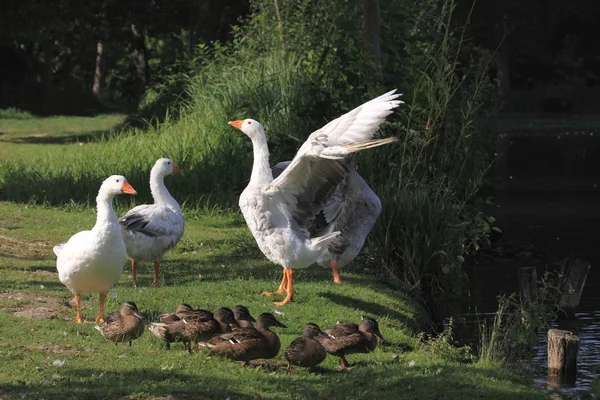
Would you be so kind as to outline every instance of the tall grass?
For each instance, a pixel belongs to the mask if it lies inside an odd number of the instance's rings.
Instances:
[[[371,258],[382,271],[394,280],[410,288],[422,299],[432,318],[435,330],[443,330],[443,318],[458,312],[466,279],[462,265],[469,252],[476,249],[491,231],[489,222],[476,206],[477,194],[491,161],[492,137],[485,128],[485,118],[493,107],[492,97],[493,89],[487,74],[489,58],[470,52],[473,58],[465,59],[462,53],[467,43],[462,37],[462,30],[452,30],[449,25],[454,5],[452,1],[445,1],[437,14],[426,14],[415,24],[433,26],[436,38],[422,57],[426,65],[414,83],[402,112],[402,122],[390,125],[384,134],[396,134],[402,138],[402,146],[388,148],[381,152],[361,155],[360,171],[366,176],[374,177],[373,186],[384,206],[380,219],[370,236],[371,251],[378,256]]]

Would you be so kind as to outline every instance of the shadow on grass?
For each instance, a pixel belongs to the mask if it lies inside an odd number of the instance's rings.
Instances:
[[[21,144],[64,144],[95,141],[110,133],[115,134],[112,129],[110,130],[93,131],[84,133],[75,133],[68,135],[58,134],[54,135],[46,134],[38,134],[26,136],[22,136],[8,139],[9,138],[0,139],[0,141]],[[115,132],[117,132],[122,128],[121,125],[114,128]]]
[[[184,373],[173,370],[162,370],[140,366],[128,371],[109,371],[93,368],[61,370],[65,378],[32,384],[21,380],[3,385],[0,389],[0,395],[34,398],[89,399],[108,398],[165,399],[242,399],[299,398],[322,399],[355,399],[375,396],[379,399],[506,399],[520,400],[546,398],[540,394],[514,387],[505,372],[490,370],[484,371],[474,368],[443,365],[432,365],[425,368],[417,367],[407,371],[397,363],[378,363],[360,362],[350,372],[325,371],[315,379],[316,374],[308,375],[293,369],[292,373],[259,367],[242,367],[232,363],[228,371],[210,369],[203,365],[193,373]],[[209,359],[202,364],[210,364]]]
[[[404,321],[407,320],[406,315],[390,308],[376,303],[339,294],[328,291],[329,292],[319,292],[318,295],[328,299],[330,301],[349,308],[364,311],[367,315],[364,316],[379,316],[377,317],[387,316],[400,321]]]

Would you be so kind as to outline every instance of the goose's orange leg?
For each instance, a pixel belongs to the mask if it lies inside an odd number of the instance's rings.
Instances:
[[[336,284],[342,284],[343,282],[340,275],[339,269],[338,269],[336,264],[337,262],[337,260],[331,260],[331,267],[333,275],[333,283]]]
[[[270,292],[266,291],[261,294],[264,296],[271,296],[275,294],[282,294],[286,291],[288,278],[286,272],[287,270],[284,269],[281,283],[277,291],[275,292]]]
[[[154,279],[152,283],[153,286],[158,286],[159,284],[159,274],[160,262],[159,260],[155,260],[154,265]]]
[[[293,300],[293,269],[287,269],[283,271],[286,276],[287,274],[287,279],[286,296],[284,300],[280,302],[274,302],[273,304],[277,306],[285,305]]]
[[[76,312],[76,317],[75,322],[79,324],[80,324],[84,321],[83,320],[81,313],[81,295],[78,293],[75,294]]]
[[[136,272],[136,267],[137,265],[135,260],[132,260],[132,265],[131,263],[132,269],[132,276],[133,286],[136,287],[137,287]]]
[[[103,323],[104,321],[104,307],[106,296],[106,294],[104,293],[100,293],[99,299],[100,301],[100,306],[99,313],[95,320],[95,322]]]

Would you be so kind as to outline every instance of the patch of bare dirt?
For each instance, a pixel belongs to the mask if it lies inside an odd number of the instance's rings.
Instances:
[[[63,301],[61,297],[57,296],[45,295],[34,293],[10,292],[0,293],[0,309],[4,309],[19,317],[33,319],[53,319],[65,314],[69,307],[69,305]]]
[[[38,269],[31,273],[42,276],[46,276],[57,277],[58,275],[58,273],[56,272],[52,272]]]
[[[42,241],[25,241],[9,237],[4,235],[0,235],[0,240],[2,243],[2,247],[7,250],[0,252],[1,257],[2,256],[23,259],[41,259],[52,258],[53,254],[51,245],[49,243]]]
[[[20,311],[14,312],[13,315],[20,317],[32,319],[55,319],[58,315],[56,311],[52,309],[45,307],[37,307],[35,308],[31,308]]]

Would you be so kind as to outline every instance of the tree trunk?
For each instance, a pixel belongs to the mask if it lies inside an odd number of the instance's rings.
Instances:
[[[363,0],[363,12],[364,16],[363,37],[367,60],[373,68],[378,80],[381,80],[381,61],[380,38],[380,15],[379,0]]]
[[[52,111],[53,97],[53,64],[55,47],[53,41],[47,37],[42,44],[42,71],[41,75],[42,91],[42,104],[41,104],[43,113],[47,114]]]
[[[104,92],[107,70],[106,64],[107,46],[107,35],[103,34],[101,39],[97,43],[96,61],[94,77],[92,92],[97,99],[100,99]]]
[[[140,90],[140,94],[144,92],[150,79],[150,75],[147,60],[147,50],[145,44],[145,36],[142,28],[134,23],[131,26],[131,31],[133,35],[133,43],[136,61],[136,68]]]

